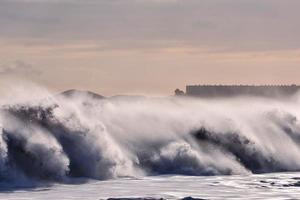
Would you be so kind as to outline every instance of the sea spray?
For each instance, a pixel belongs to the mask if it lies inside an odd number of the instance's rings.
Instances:
[[[246,97],[219,99],[201,99],[181,97],[152,98],[123,96],[107,98],[96,98],[88,94],[78,94],[69,96],[59,95],[32,103],[15,103],[2,105],[0,121],[1,127],[0,155],[1,179],[5,180],[25,177],[30,180],[64,181],[77,177],[89,178],[102,180],[121,177],[134,177],[163,174],[202,175],[223,175],[257,173],[284,171],[295,171],[300,169],[299,154],[300,135],[299,114],[298,107],[300,103],[297,98],[286,100]]]

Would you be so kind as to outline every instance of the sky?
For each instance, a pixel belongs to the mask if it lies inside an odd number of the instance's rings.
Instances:
[[[20,83],[28,81],[49,88],[54,91],[61,91],[74,88],[94,91],[107,96],[119,94],[172,94],[176,88],[185,89],[186,84],[300,84],[300,0],[294,0],[110,0],[0,0],[0,84],[5,87],[13,82]]]

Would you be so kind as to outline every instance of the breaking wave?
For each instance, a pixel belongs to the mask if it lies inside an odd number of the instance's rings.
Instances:
[[[74,178],[88,178],[102,180],[123,177],[138,177],[150,175],[171,174],[194,175],[224,175],[277,172],[282,171],[300,171],[300,132],[299,111],[300,101],[296,97],[289,100],[279,100],[249,97],[245,97],[221,99],[198,99],[175,97],[156,98],[119,96],[119,97],[104,98],[87,93],[74,95],[60,95],[34,102],[5,104],[1,106],[0,117],[0,181],[6,181],[68,181]]]

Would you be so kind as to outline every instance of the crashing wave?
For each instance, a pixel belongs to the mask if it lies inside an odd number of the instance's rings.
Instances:
[[[206,100],[175,97],[162,98],[132,97],[105,98],[80,92],[75,95],[61,95],[36,103],[15,104],[2,106],[0,113],[0,180],[5,181],[25,180],[66,181],[78,177],[97,179],[101,180],[122,177],[136,177],[148,175],[169,174],[200,175],[223,175],[276,172],[281,171],[298,171],[300,167],[300,162],[298,158],[300,154],[300,130],[298,106],[300,102],[296,99],[290,100],[274,100],[248,97],[240,98]]]

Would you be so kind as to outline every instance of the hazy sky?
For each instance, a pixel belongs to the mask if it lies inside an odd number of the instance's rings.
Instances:
[[[58,91],[73,88],[93,90],[105,95],[129,93],[172,94],[176,87],[183,88],[188,84],[283,84],[300,83],[300,0],[294,0],[0,0],[0,84],[12,80],[22,80],[27,79]]]

